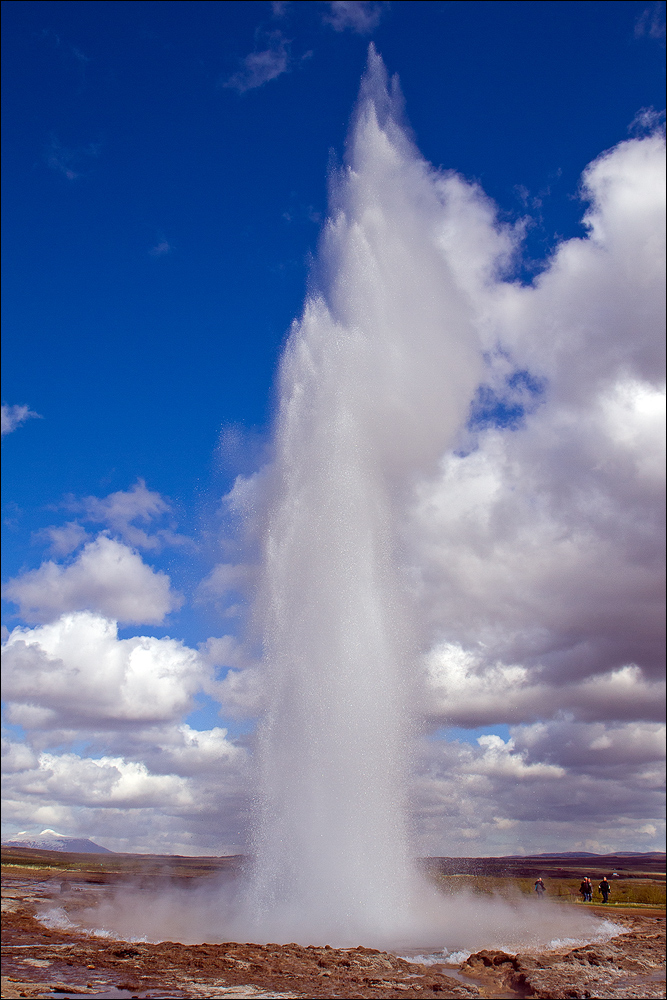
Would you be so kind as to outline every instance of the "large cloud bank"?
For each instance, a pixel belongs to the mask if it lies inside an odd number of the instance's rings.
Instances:
[[[405,578],[421,627],[419,719],[427,727],[412,794],[418,850],[439,854],[511,853],[546,850],[659,850],[661,843],[663,649],[664,343],[664,140],[651,135],[621,143],[591,164],[582,179],[587,235],[560,243],[542,274],[528,287],[503,277],[521,248],[518,231],[501,226],[484,192],[453,173],[433,178],[443,203],[442,250],[481,344],[485,372],[456,445],[414,489],[403,527]],[[168,578],[138,555],[179,541],[172,528],[151,531],[151,520],[165,514],[162,501],[140,484],[132,492],[80,501],[85,520],[106,526],[92,539],[78,522],[50,529],[53,559],[9,582],[4,594],[19,606],[24,623],[6,641],[9,738],[6,744],[8,830],[48,827],[101,840],[109,848],[215,852],[244,845],[248,753],[219,727],[199,732],[182,722],[203,690],[229,713],[254,715],[263,698],[257,673],[233,639],[213,639],[194,651],[175,639],[118,638],[114,622],[160,624],[181,603]],[[251,570],[224,565],[199,586],[197,600],[235,600]],[[510,736],[482,735],[478,742],[444,738],[445,727],[497,727],[510,726]],[[261,489],[261,476],[238,484],[234,497]],[[215,665],[233,668],[221,683],[214,674]]]
[[[661,844],[654,819],[662,815],[664,679],[664,451],[665,437],[664,326],[664,141],[657,135],[621,143],[589,166],[583,178],[588,236],[561,243],[544,273],[529,287],[491,281],[494,247],[489,207],[478,193],[454,175],[441,181],[452,220],[442,239],[475,305],[486,352],[487,375],[459,448],[443,457],[438,475],[419,485],[410,523],[411,582],[425,622],[424,711],[434,724],[470,727],[511,724],[513,738],[459,751],[439,741],[429,744],[421,787],[429,804],[423,815],[433,849],[446,849],[447,830],[459,828],[459,847],[474,853],[476,841],[526,845],[558,840],[594,850],[621,844]]]
[[[33,629],[15,628],[4,647],[5,684],[9,723],[31,733],[30,744],[16,739],[2,740],[5,781],[5,821],[62,828],[93,829],[112,847],[155,851],[235,849],[242,835],[247,755],[219,726],[201,732],[180,721],[193,707],[196,692],[216,690],[208,659],[176,640],[143,636],[119,640],[116,623],[90,611],[63,615],[56,622]],[[76,744],[76,752],[61,749]]]

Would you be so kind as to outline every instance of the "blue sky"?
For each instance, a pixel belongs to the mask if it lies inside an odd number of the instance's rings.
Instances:
[[[3,4],[3,190],[4,280],[3,403],[31,411],[10,410],[16,427],[3,439],[4,501],[3,580],[21,580],[51,557],[62,571],[80,558],[82,544],[123,544],[149,567],[152,609],[130,621],[119,614],[121,639],[169,636],[193,648],[213,637],[236,635],[238,617],[224,612],[244,594],[243,579],[223,592],[205,584],[217,567],[237,562],[239,526],[220,503],[239,475],[248,476],[266,461],[277,362],[291,323],[301,310],[327,204],[327,173],[340,161],[371,38],[401,85],[413,138],[423,157],[437,168],[456,171],[495,203],[496,225],[524,235],[502,280],[527,288],[547,269],[559,245],[585,236],[581,173],[606,150],[656,129],[664,101],[664,4],[637,2],[423,2],[343,3],[58,2],[40,1]],[[471,402],[470,432],[501,428],[511,435],[542,391],[538,375],[527,372],[520,401],[517,369],[501,367]],[[216,688],[195,695],[205,710],[180,716],[201,730],[219,725]],[[90,824],[54,804],[14,825]],[[456,728],[508,737],[508,725],[522,722],[491,715]],[[3,602],[7,629],[49,622],[47,613],[22,618],[18,600]],[[81,746],[72,721],[44,740],[43,748]],[[240,712],[223,716],[232,734],[248,728]],[[90,736],[91,759],[111,752],[103,739]],[[167,597],[158,573],[168,574],[180,598]],[[202,833],[197,849],[214,851],[212,835]],[[30,740],[29,728],[14,721],[9,730]]]
[[[5,455],[6,500],[17,503],[32,523],[38,509],[63,497],[125,489],[138,477],[186,508],[188,516],[223,488],[211,456],[224,423],[264,428],[271,415],[271,387],[280,345],[303,300],[308,264],[325,210],[328,156],[340,155],[370,35],[323,24],[322,3],[293,3],[277,18],[268,3],[40,3],[5,5],[4,235],[11,252],[4,261],[4,400],[28,404],[45,419],[26,426]],[[509,218],[531,215],[529,255],[541,260],[557,236],[577,234],[582,209],[575,196],[584,165],[622,138],[640,107],[661,107],[663,50],[649,32],[634,37],[643,3],[411,3],[384,4],[373,37],[391,72],[398,72],[418,145],[426,159],[477,179]],[[226,85],[247,53],[267,47],[274,32],[281,32],[291,59],[288,72],[243,94]],[[8,572],[29,559],[24,535],[15,548],[7,537]]]

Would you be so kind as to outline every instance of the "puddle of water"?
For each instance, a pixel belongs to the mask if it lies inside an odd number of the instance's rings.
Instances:
[[[621,988],[659,982],[665,982],[666,976],[665,969],[660,969],[650,973],[640,973],[618,980],[615,984],[616,988]]]
[[[64,989],[55,989],[47,993],[37,995],[40,1000],[71,1000],[78,1000],[80,996],[85,996],[100,1000],[138,1000],[176,1000],[184,996],[183,991],[174,991],[167,996],[163,993],[158,993],[154,991],[142,992],[133,992],[121,989],[111,988],[103,992],[90,992],[80,993],[78,988],[74,991],[69,991]]]
[[[111,988],[103,992],[89,992],[83,993],[68,991],[63,988],[38,995],[40,1000],[77,1000],[82,996],[90,997],[94,1000],[179,1000],[187,995],[183,991],[175,990],[168,994],[153,991],[135,992],[115,988]],[[215,987],[210,995],[221,1000],[226,997],[233,998],[237,1000],[269,1000],[267,998],[294,997],[294,994],[288,994],[258,991],[252,987],[233,986],[228,988],[220,987]],[[202,997],[207,994],[201,993]]]
[[[45,946],[43,942],[36,942],[38,943],[20,944],[11,944],[11,950],[17,949],[44,948]],[[70,942],[63,943],[48,943],[48,949],[64,948],[68,948],[72,946]]]

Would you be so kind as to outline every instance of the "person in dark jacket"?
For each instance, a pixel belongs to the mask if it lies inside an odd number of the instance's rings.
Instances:
[[[592,893],[593,889],[591,881],[589,877],[585,877],[580,886],[580,892],[582,895],[584,903],[592,900]]]
[[[609,882],[605,876],[599,884],[598,888],[603,898],[603,903],[607,903],[611,887]]]
[[[535,883],[535,891],[540,899],[543,897],[546,891],[546,888],[542,878],[538,878]]]

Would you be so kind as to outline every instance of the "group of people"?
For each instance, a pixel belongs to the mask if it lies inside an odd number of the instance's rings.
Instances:
[[[593,886],[589,877],[585,877],[580,886],[580,891],[584,902],[592,902]],[[611,886],[607,878],[603,877],[598,886],[598,890],[602,896],[602,900],[605,904],[608,902]]]
[[[585,877],[580,886],[580,891],[584,902],[592,902],[593,886],[590,877]],[[611,886],[607,878],[603,877],[597,888],[602,896],[602,900],[605,904],[608,902]],[[538,878],[535,882],[534,887],[538,898],[542,898],[546,892],[546,887],[542,878]]]

